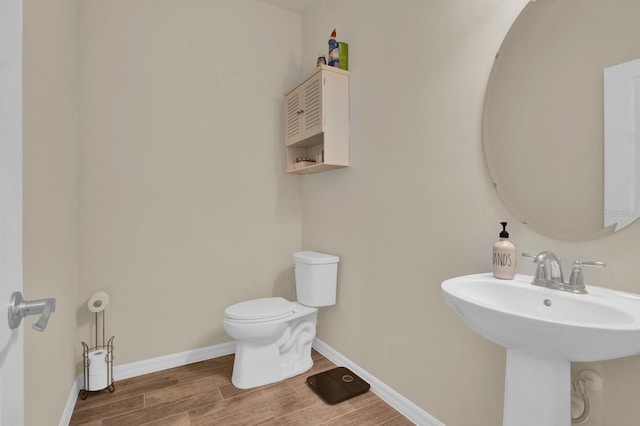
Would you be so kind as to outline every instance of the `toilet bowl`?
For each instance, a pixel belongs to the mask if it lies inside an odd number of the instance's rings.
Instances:
[[[246,389],[273,383],[302,373],[310,369],[313,364],[311,357],[311,346],[316,334],[317,307],[335,304],[338,257],[321,253],[307,251],[294,254],[295,276],[298,300],[293,302],[280,297],[270,297],[250,300],[234,304],[225,309],[223,325],[228,335],[236,341],[236,349],[232,377],[232,382],[237,388]]]
[[[232,382],[237,388],[246,389],[273,383],[304,372],[312,367],[311,352],[311,345],[315,335],[316,328],[317,308],[309,307],[278,297],[270,298],[256,299],[230,306],[225,311],[224,328],[228,335],[236,341],[236,350],[232,378]],[[238,316],[238,312],[247,312],[247,307],[259,314],[253,318],[245,314]],[[267,312],[277,306],[280,311]]]

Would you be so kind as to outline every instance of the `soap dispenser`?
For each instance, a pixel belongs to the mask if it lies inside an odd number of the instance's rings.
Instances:
[[[513,243],[509,239],[509,234],[506,230],[507,222],[501,222],[503,229],[499,234],[500,240],[493,245],[493,273],[496,278],[503,279],[513,279],[516,273],[516,249]]]

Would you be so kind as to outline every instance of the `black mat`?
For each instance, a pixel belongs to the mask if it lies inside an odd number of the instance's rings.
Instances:
[[[308,377],[307,380],[308,385],[328,404],[335,404],[365,393],[370,389],[370,385],[347,368],[343,367],[339,367]]]

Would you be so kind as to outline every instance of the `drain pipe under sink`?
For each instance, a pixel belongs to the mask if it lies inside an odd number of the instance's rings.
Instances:
[[[571,422],[574,424],[582,424],[588,420],[590,413],[590,402],[587,394],[589,389],[595,391],[603,390],[604,382],[601,376],[596,372],[592,370],[584,370],[580,372],[578,379],[572,382],[572,391],[579,394],[581,399],[582,399],[583,405],[582,413],[576,417],[571,416]]]

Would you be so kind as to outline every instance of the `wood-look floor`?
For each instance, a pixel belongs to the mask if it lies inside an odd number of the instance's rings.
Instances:
[[[332,363],[314,350],[314,365],[310,371],[278,383],[248,390],[238,390],[230,382],[234,355],[225,356],[159,372],[115,382],[115,392],[90,392],[86,400],[78,399],[69,425],[100,426],[104,425],[131,426],[252,425],[369,425],[402,426],[414,424],[370,391],[359,396],[335,405],[327,405],[306,385],[306,377],[335,367]]]

